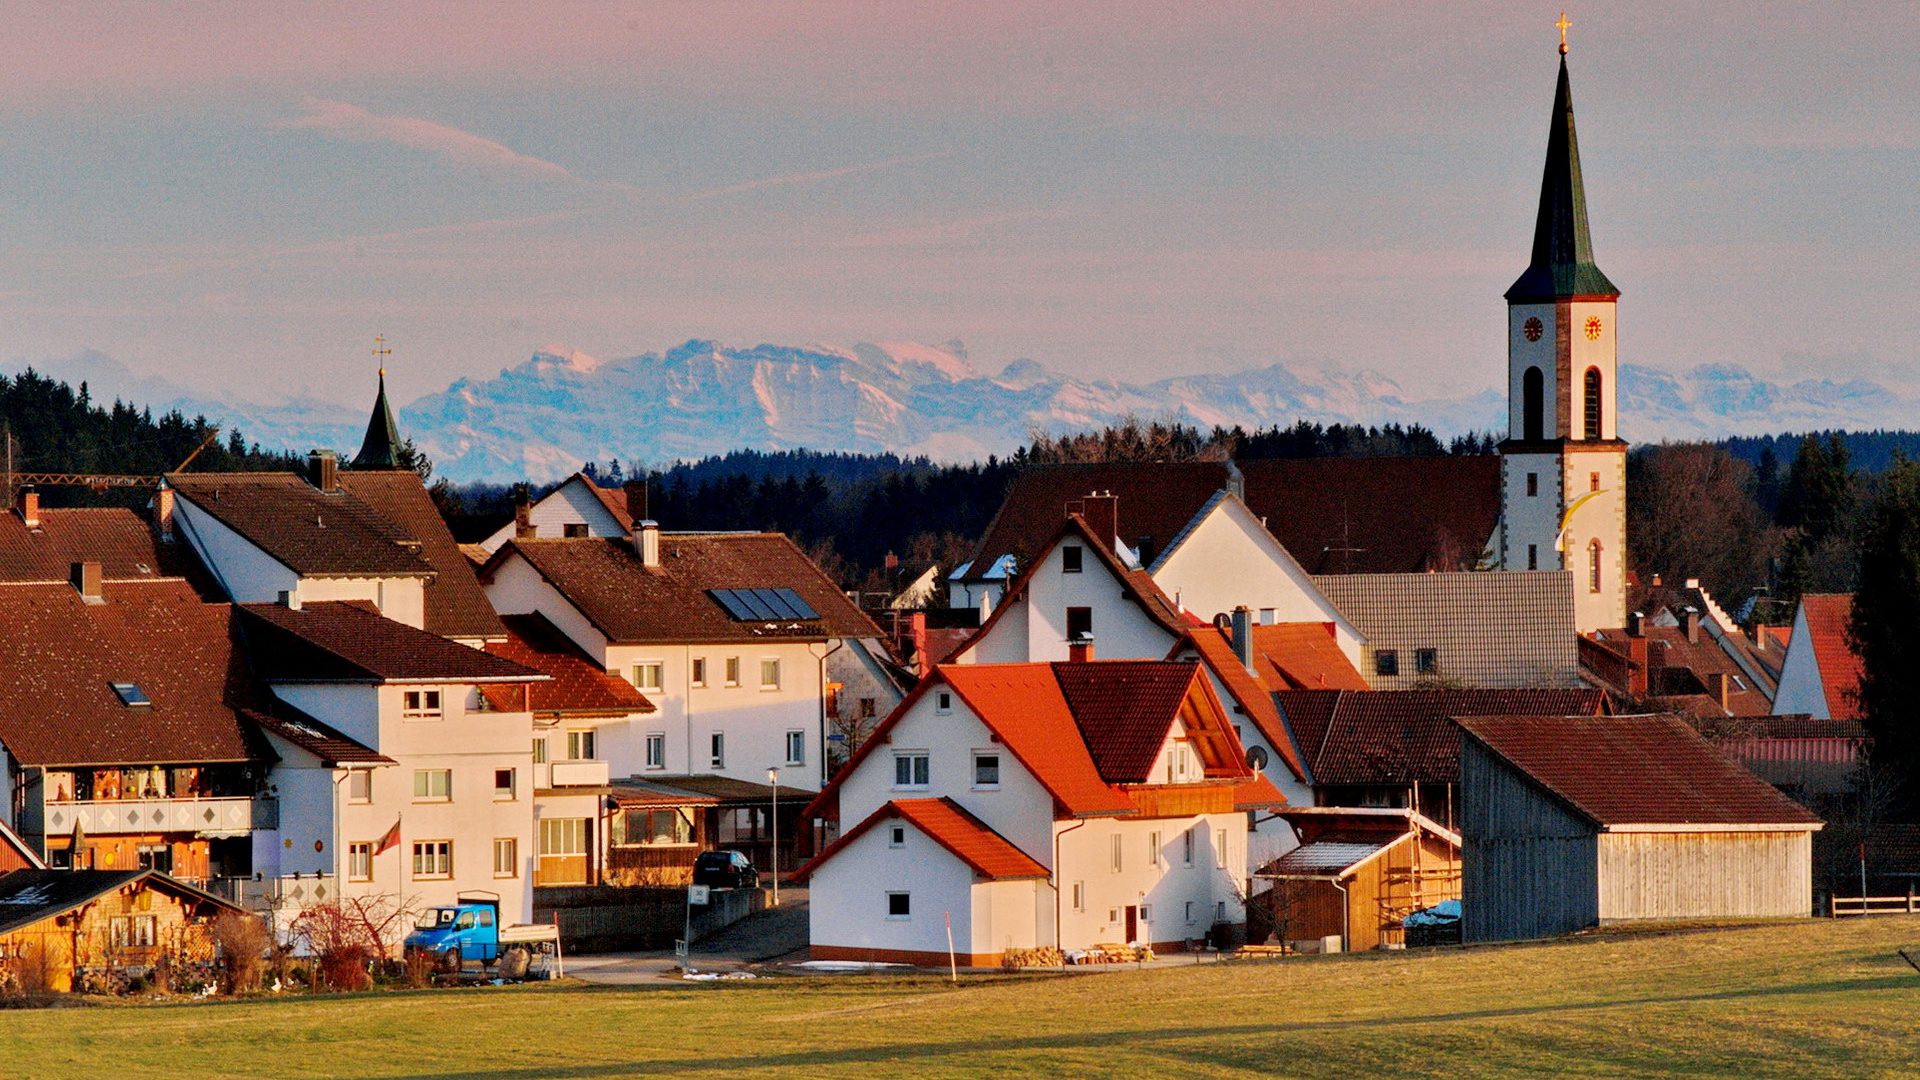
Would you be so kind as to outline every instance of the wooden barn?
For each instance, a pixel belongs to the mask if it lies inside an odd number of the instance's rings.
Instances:
[[[1270,888],[1256,888],[1249,912],[1250,936],[1272,934],[1287,942],[1315,942],[1338,936],[1345,952],[1404,944],[1403,920],[1408,915],[1460,897],[1460,836],[1414,811],[1402,808],[1290,807],[1277,812],[1296,832],[1301,843],[1255,876]]]
[[[145,971],[166,955],[197,962],[213,956],[206,922],[221,910],[240,910],[232,904],[155,871],[19,869],[0,875],[0,958],[21,963],[37,956],[46,968],[48,989],[64,992],[73,989],[81,972],[91,968]]]
[[[1462,936],[1466,942],[1538,938],[1624,921],[1809,916],[1812,908],[1811,834],[1823,825],[1814,815],[1718,751],[1684,720],[1669,714],[1621,717],[1512,716],[1461,719]]]

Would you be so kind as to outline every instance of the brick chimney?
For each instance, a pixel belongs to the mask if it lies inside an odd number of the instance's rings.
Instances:
[[[627,510],[630,519],[638,521],[651,518],[648,483],[645,479],[627,480],[623,486]]]
[[[104,603],[102,584],[102,565],[96,561],[81,561],[70,564],[70,582],[76,589],[85,603],[92,604]]]
[[[18,511],[26,527],[30,529],[38,528],[40,524],[39,508],[39,496],[36,490],[28,488],[21,493]]]
[[[1700,613],[1698,609],[1687,605],[1679,614],[1679,624],[1684,636],[1689,643],[1696,644],[1700,641]]]
[[[927,620],[925,610],[917,610],[912,613],[910,621],[910,631],[914,661],[919,672],[923,674],[931,670],[932,665],[929,661],[928,649]]]
[[[1094,640],[1092,634],[1085,634],[1068,642],[1068,657],[1070,663],[1084,663],[1094,660]]]
[[[1720,708],[1724,712],[1730,713],[1731,680],[1726,673],[1714,672],[1706,674],[1704,681],[1708,695],[1716,700]]]
[[[1626,632],[1629,637],[1639,638],[1644,636],[1644,630],[1643,621],[1645,617],[1643,612],[1633,611],[1627,615]]]
[[[338,490],[337,477],[338,463],[334,451],[317,449],[310,452],[307,477],[309,483],[321,492],[332,493]]]
[[[1253,619],[1251,610],[1245,605],[1238,605],[1233,611],[1230,618],[1231,641],[1234,652],[1241,664],[1251,673],[1255,671],[1252,627]]]
[[[1117,508],[1117,497],[1106,491],[1089,493],[1084,500],[1083,516],[1093,535],[1108,551],[1113,551],[1118,537]]]
[[[1636,635],[1627,640],[1627,654],[1632,664],[1629,674],[1629,691],[1633,696],[1644,697],[1650,692],[1650,653],[1649,640],[1643,635]]]
[[[630,539],[636,553],[640,556],[643,566],[651,568],[660,566],[659,527],[657,522],[650,520],[636,519],[631,528]]]
[[[154,523],[160,540],[164,543],[172,543],[174,539],[174,523],[177,493],[171,488],[163,485],[156,490],[153,501]]]

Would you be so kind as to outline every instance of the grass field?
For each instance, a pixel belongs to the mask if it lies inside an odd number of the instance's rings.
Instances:
[[[943,1077],[987,1074],[1224,1076],[1252,1072],[1307,1076],[1426,1075],[1624,1076],[1669,1075],[1909,1076],[1920,1072],[1920,976],[1894,950],[1920,942],[1920,916],[1658,933],[1621,933],[1542,945],[1217,964],[1091,975],[974,979],[952,989],[932,978],[820,977],[630,990],[573,984],[184,1005],[119,1005],[0,1013],[0,1076],[64,1076],[705,1077],[762,1069],[778,1074]]]

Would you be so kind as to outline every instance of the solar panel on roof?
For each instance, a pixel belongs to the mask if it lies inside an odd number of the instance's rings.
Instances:
[[[708,589],[710,595],[727,610],[730,616],[737,621],[782,621],[819,619],[819,614],[791,588]]]
[[[726,589],[708,589],[709,594],[726,609],[731,617],[737,621],[751,621],[754,617],[752,613],[735,595],[734,590]]]

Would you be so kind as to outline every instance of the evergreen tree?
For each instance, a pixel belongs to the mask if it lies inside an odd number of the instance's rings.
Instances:
[[[1858,582],[1853,601],[1848,641],[1863,663],[1858,702],[1872,741],[1873,764],[1886,776],[1897,779],[1904,789],[1895,797],[1911,810],[1920,790],[1920,725],[1914,713],[1920,700],[1920,466],[1900,458],[1888,469],[1866,517],[1860,545]]]

